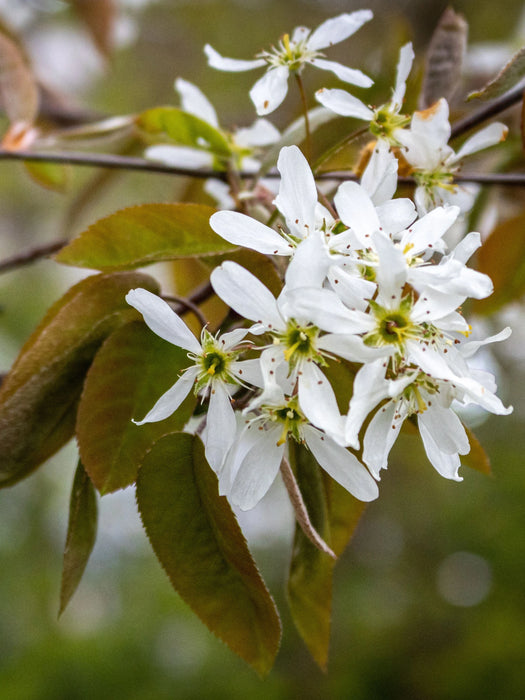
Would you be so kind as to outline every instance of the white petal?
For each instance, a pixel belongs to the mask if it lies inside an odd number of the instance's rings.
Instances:
[[[357,309],[364,312],[368,306],[369,300],[373,298],[376,290],[376,285],[375,283],[356,276],[347,272],[343,269],[336,266],[330,266],[327,276],[332,288],[345,305],[351,309]]]
[[[400,51],[400,55],[397,67],[396,82],[391,102],[395,112],[399,112],[402,106],[406,88],[406,81],[410,72],[415,55],[411,43],[409,42],[402,47]]]
[[[360,337],[355,335],[331,333],[322,336],[318,341],[317,345],[320,350],[324,350],[338,357],[341,357],[352,362],[364,363],[373,361],[379,357],[386,357],[389,353],[388,349],[373,348],[365,345]]]
[[[361,87],[368,88],[373,84],[373,80],[359,70],[347,67],[337,62],[318,58],[314,58],[309,62],[314,66],[323,70],[331,71],[342,81]]]
[[[339,187],[334,198],[335,205],[341,219],[347,226],[351,227],[364,247],[370,247],[371,244],[370,235],[379,229],[380,223],[373,203],[370,197],[362,186],[354,182],[344,182]]]
[[[456,154],[455,161],[459,160],[466,156],[499,143],[505,140],[509,129],[503,124],[495,122],[482,129],[467,140]]]
[[[284,216],[290,230],[304,239],[315,226],[315,216],[318,197],[315,181],[309,165],[305,157],[297,146],[290,146],[281,148],[277,165],[278,169],[281,174],[281,179],[278,196],[274,199],[274,204]]]
[[[297,44],[295,43],[303,42],[307,39],[309,35],[311,30],[304,26],[297,26],[293,31],[291,37],[291,42]]]
[[[240,146],[266,146],[274,143],[280,139],[280,133],[277,128],[266,119],[261,118],[256,120],[252,126],[244,128],[239,128],[235,133],[235,142]]]
[[[439,319],[446,317],[457,309],[463,301],[464,297],[450,293],[447,289],[440,290],[438,289],[427,289],[422,291],[412,309],[411,318],[414,322],[419,323],[438,321],[439,326]]]
[[[155,145],[147,148],[144,153],[144,157],[150,160],[161,162],[172,167],[189,168],[211,168],[213,165],[213,156],[208,152],[194,148],[181,146],[165,145]]]
[[[460,351],[463,357],[468,358],[473,356],[482,346],[495,342],[500,342],[506,340],[511,335],[512,331],[510,327],[507,327],[498,333],[482,340],[478,341],[469,341],[460,346]]]
[[[212,67],[221,70],[231,72],[241,72],[264,66],[266,63],[264,59],[242,60],[227,58],[222,56],[208,44],[205,44],[204,51],[208,59],[208,64]]]
[[[470,451],[470,444],[464,428],[458,416],[449,408],[443,408],[435,403],[425,411],[418,415],[418,424],[421,431],[422,425],[442,452],[450,455],[456,453],[465,454]]]
[[[357,98],[345,91],[340,89],[329,89],[323,88],[315,93],[316,98],[323,106],[340,115],[354,118],[369,121],[373,118],[374,114],[366,105]]]
[[[257,114],[264,115],[271,113],[281,104],[286,96],[288,89],[288,82],[289,70],[287,66],[278,66],[269,70],[256,82],[250,91],[250,97],[256,108]]]
[[[354,380],[353,395],[349,407],[346,426],[346,439],[348,444],[358,449],[359,445],[358,435],[364,421],[368,415],[377,404],[389,395],[389,384],[385,378],[386,366],[383,360],[377,360],[363,366],[357,373]]]
[[[132,421],[137,425],[153,422],[157,422],[165,419],[174,413],[189,393],[193,387],[198,371],[197,367],[191,367],[182,374],[182,375],[172,387],[162,395],[153,407],[141,421]]]
[[[178,92],[181,98],[181,105],[183,110],[196,116],[218,129],[219,125],[217,115],[213,106],[201,90],[195,84],[177,77],[175,84],[175,88]]]
[[[331,263],[331,259],[326,248],[319,232],[315,231],[304,240],[297,246],[296,251],[287,269],[285,277],[287,290],[291,290],[295,288],[309,286],[320,287],[325,279],[328,267]]]
[[[390,234],[395,234],[407,228],[417,217],[417,213],[413,202],[407,198],[399,198],[386,201],[376,207],[376,212],[379,218],[380,224],[384,231]]]
[[[446,478],[457,481],[462,481],[462,477],[458,476],[458,470],[461,465],[459,457],[457,453],[449,454],[443,452],[435,441],[425,424],[421,422],[421,416],[419,416],[418,425],[427,456],[434,467],[439,473]]]
[[[388,465],[388,456],[402,426],[405,416],[404,414],[399,415],[400,407],[395,401],[391,401],[379,409],[372,419],[366,431],[363,443],[363,459],[369,468],[372,474],[377,478],[381,469],[386,469]]]
[[[300,406],[304,414],[312,424],[321,429],[340,444],[344,443],[344,432],[343,419],[339,411],[334,392],[329,382],[323,373],[314,363],[304,363],[299,380],[298,396]]]
[[[308,447],[321,467],[335,480],[356,497],[360,500],[367,502],[374,500],[379,494],[378,486],[368,471],[353,454],[333,441],[328,436],[324,436],[312,426],[305,426],[303,430]]]
[[[392,198],[397,188],[397,182],[398,162],[395,156],[390,150],[388,143],[382,140],[379,140],[373,150],[372,154],[361,179],[361,185],[369,195],[375,205],[388,201]]]
[[[335,293],[327,289],[305,288],[299,288],[290,291],[288,296],[294,308],[304,318],[309,318],[316,326],[330,332],[353,333],[360,333],[368,331],[373,327],[374,323],[370,316],[361,312],[351,310],[344,306]]]
[[[449,110],[447,101],[443,98],[424,111],[414,112],[411,122],[410,130],[402,130],[396,131],[396,139],[409,150],[403,154],[408,162],[418,168],[432,170],[436,168],[453,153],[452,149],[447,145],[451,131],[450,124],[448,120]]]
[[[227,261],[213,271],[210,279],[215,292],[233,309],[243,317],[264,325],[267,329],[284,330],[285,324],[278,311],[276,300],[267,287],[248,271],[236,263]]]
[[[434,209],[414,223],[401,238],[401,244],[403,248],[410,245],[412,254],[420,253],[429,247],[435,247],[436,243],[440,241],[448,230],[456,220],[460,212],[458,207],[451,206],[447,207],[439,207]]]
[[[477,249],[481,246],[481,238],[479,233],[475,232],[470,232],[457,244],[451,255],[455,259],[462,263],[466,263]]]
[[[378,285],[378,301],[383,304],[391,308],[400,300],[407,276],[407,266],[405,258],[401,250],[388,238],[380,233],[377,233],[372,236],[373,245],[377,252],[380,264],[376,270],[376,278]]]
[[[262,374],[260,359],[248,359],[250,360],[234,361],[230,364],[231,373],[241,381],[241,382],[250,384],[262,388],[264,387],[263,375]]]
[[[217,203],[217,207],[223,210],[228,210],[235,209],[236,204],[231,194],[231,187],[227,183],[211,178],[210,178],[205,181],[203,189]]]
[[[351,13],[345,13],[325,21],[314,30],[307,43],[308,50],[315,50],[322,49],[340,42],[344,40],[353,34],[362,26],[367,22],[372,19],[373,13],[369,10],[361,10]]]
[[[213,214],[210,219],[210,226],[215,232],[230,243],[252,249],[267,255],[290,255],[293,251],[293,247],[277,232],[253,218],[242,213],[226,211],[221,211]]]
[[[183,321],[171,308],[166,302],[156,295],[142,288],[131,290],[126,296],[126,301],[143,315],[144,320],[150,329],[162,338],[175,345],[197,354],[202,352],[201,345]]]
[[[230,398],[223,381],[217,380],[212,382],[206,426],[205,453],[209,464],[215,472],[219,472],[228,451],[232,447],[236,432],[236,421]]]
[[[254,507],[268,491],[278,473],[284,452],[285,444],[277,445],[280,435],[280,427],[258,431],[257,439],[245,455],[239,466],[228,495],[231,502],[242,510],[248,510]]]

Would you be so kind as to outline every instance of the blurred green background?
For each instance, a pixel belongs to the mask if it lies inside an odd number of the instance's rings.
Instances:
[[[314,698],[464,700],[487,697],[508,700],[525,697],[525,478],[523,472],[523,312],[518,302],[487,324],[489,331],[512,322],[515,336],[488,361],[497,374],[503,400],[516,408],[510,418],[491,418],[474,429],[492,460],[493,477],[462,469],[462,484],[444,481],[429,465],[418,440],[408,435],[397,444],[389,470],[382,478],[380,499],[369,507],[352,544],[336,567],[331,655],[328,673],[322,674],[311,661],[288,616],[283,592],[292,533],[292,517],[279,489],[243,521],[255,555],[283,615],[284,639],[274,670],[263,682],[209,633],[172,591],[143,534],[131,490],[102,498],[99,538],[80,588],[60,621],[56,618],[69,495],[77,455],[71,445],[29,479],[0,494],[0,700],[130,700],[282,698]],[[0,1],[0,16],[21,33],[41,77],[103,114],[122,114],[176,101],[171,84],[178,75],[199,84],[216,107],[223,125],[248,125],[255,116],[247,94],[256,73],[220,74],[207,67],[201,48],[207,41],[224,55],[246,59],[300,23],[313,28],[331,15],[362,8],[362,3],[306,0],[120,1],[117,33],[120,46],[106,63],[97,53],[77,16],[58,0],[13,3]],[[77,233],[95,219],[128,204],[173,200],[182,186],[169,176],[119,173],[96,187],[92,172],[77,169],[66,195],[45,191],[29,180],[19,163],[0,162],[0,259],[63,235]],[[417,0],[375,2],[368,3],[376,17],[352,39],[332,49],[329,57],[363,69],[375,78],[377,100],[386,100],[401,43],[412,38],[420,63],[432,29],[448,3]],[[36,265],[0,276],[0,371],[5,371],[47,307],[80,275],[44,260]],[[483,83],[481,56],[487,58],[492,75],[524,41],[521,2],[489,3],[465,0],[453,4],[469,21],[471,46],[490,41],[474,59],[467,85]],[[292,95],[272,117],[280,128],[299,113],[299,101]],[[525,196],[503,191],[496,193],[501,216]],[[314,90],[326,83],[325,74],[309,73],[306,82]]]

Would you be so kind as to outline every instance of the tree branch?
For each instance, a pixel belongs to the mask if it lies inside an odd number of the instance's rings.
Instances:
[[[455,138],[461,135],[490,118],[504,111],[508,108],[518,103],[523,99],[524,93],[524,87],[522,86],[512,90],[504,95],[454,123],[451,127],[451,138]]]
[[[51,243],[31,248],[15,255],[0,262],[0,273],[8,272],[19,267],[33,263],[56,252],[66,245],[69,241],[66,239],[60,239]]]

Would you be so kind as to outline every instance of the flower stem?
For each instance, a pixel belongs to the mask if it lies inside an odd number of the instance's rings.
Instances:
[[[300,73],[296,72],[295,75],[301,98],[304,118],[305,130],[305,144],[306,158],[309,163],[311,163],[312,155],[312,145],[310,127],[308,113],[308,108],[304,86]]]

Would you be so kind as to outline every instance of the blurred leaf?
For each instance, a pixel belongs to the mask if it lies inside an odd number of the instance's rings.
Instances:
[[[171,418],[162,421],[138,426],[132,423],[132,418],[141,419],[160,397],[177,381],[179,371],[190,365],[186,351],[176,347],[157,336],[143,322],[134,322],[121,327],[108,337],[98,352],[87,374],[77,414],[77,439],[83,464],[97,489],[103,494],[127,487],[134,482],[143,455],[153,442],[166,433],[182,429],[192,413],[197,399],[192,392]]]
[[[327,504],[331,538],[331,545],[334,552],[337,556],[341,555],[347,546],[354,533],[357,526],[366,508],[367,504],[357,499],[323,470],[322,475],[324,483]]]
[[[227,158],[231,157],[231,150],[229,142],[222,132],[205,121],[190,113],[174,107],[165,106],[150,109],[136,116],[136,123],[139,129],[149,137],[155,137],[155,144],[161,137],[163,142],[167,141],[176,144],[213,152],[220,157]]]
[[[79,462],[75,473],[70,500],[68,528],[64,553],[64,558],[61,585],[59,615],[63,612],[77,588],[85,569],[96,539],[98,511],[96,495],[93,485],[83,467],[81,462]]]
[[[491,475],[492,473],[491,466],[489,458],[481,444],[475,435],[469,428],[465,427],[466,432],[470,443],[470,452],[466,455],[461,455],[461,462],[470,468],[480,472],[486,475]]]
[[[208,256],[202,261],[214,268],[218,266],[227,259],[236,262],[256,276],[276,297],[282,291],[283,283],[277,271],[275,263],[271,258],[256,251],[244,248],[241,248],[220,256]]]
[[[24,166],[31,178],[40,185],[48,189],[62,193],[66,192],[70,184],[72,172],[70,168],[66,165],[54,163],[48,163],[40,161],[36,162],[25,161]]]
[[[442,15],[432,36],[427,53],[421,93],[419,103],[419,109],[425,109],[433,104],[443,97],[449,100],[457,88],[461,80],[462,64],[466,48],[468,31],[468,25],[463,16],[456,12],[449,6]]]
[[[525,291],[525,212],[496,226],[477,253],[478,270],[490,276],[494,284],[494,291],[492,295],[484,299],[472,301],[472,307],[476,313],[491,314],[507,303],[519,299]]]
[[[0,33],[0,102],[8,118],[11,123],[22,122],[28,124],[34,123],[38,110],[38,89],[34,76],[22,51],[15,41],[4,33]]]
[[[467,98],[469,100],[477,98],[477,99],[488,100],[496,98],[507,92],[518,84],[525,76],[525,47],[523,47],[510,59],[494,79],[490,81],[478,91],[471,92]]]
[[[0,388],[0,486],[7,486],[21,479],[37,467],[73,436],[75,411],[86,372],[97,350],[105,338],[120,325],[138,317],[137,312],[126,304],[124,297],[130,288],[141,286],[157,293],[158,285],[151,277],[142,274],[129,272],[92,276],[78,283],[53,305],[26,343]]]
[[[315,547],[297,524],[296,527],[287,590],[288,601],[294,623],[316,662],[322,669],[326,669],[329,648],[332,596],[332,578],[335,561],[327,554]],[[313,526],[325,542],[331,547],[331,536],[324,484],[320,467],[307,449],[290,440],[290,460]]]
[[[96,46],[103,55],[107,57],[111,53],[115,28],[116,14],[117,9],[114,0],[68,0],[85,24]]]
[[[209,218],[215,210],[209,206],[197,204],[171,204],[164,203],[139,205],[120,210],[94,223],[55,256],[56,261],[64,264],[107,271],[132,268],[162,261],[185,257],[194,257],[225,252],[235,248],[215,233],[209,225]]]
[[[361,365],[352,363],[343,359],[329,360],[327,365],[323,371],[330,383],[334,391],[337,401],[339,410],[343,414],[347,414],[350,400],[353,393],[353,384],[356,373]]]
[[[161,438],[146,455],[137,479],[137,500],[143,523],[154,550],[176,591],[210,629],[261,675],[270,670],[279,645],[280,623],[276,608],[252,559],[244,538],[226,498],[218,495],[217,479],[205,460],[203,446],[199,438],[183,433],[175,433]]]

